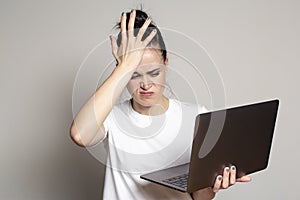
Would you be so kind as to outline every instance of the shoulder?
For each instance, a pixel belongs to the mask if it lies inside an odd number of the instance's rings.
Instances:
[[[112,110],[112,112],[123,112],[128,113],[128,112],[131,107],[130,103],[131,103],[129,99],[127,100],[125,100],[121,102],[116,103],[113,107]]]
[[[123,116],[127,116],[130,112],[130,100],[124,100],[126,101],[119,102],[114,105],[111,111],[108,115],[105,121],[108,123],[109,122],[111,122],[117,119],[117,120],[123,117]]]
[[[188,102],[180,101],[176,99],[170,99],[170,106],[175,106],[179,107],[183,110],[189,110],[196,111],[198,114],[208,112],[208,110],[204,105]]]

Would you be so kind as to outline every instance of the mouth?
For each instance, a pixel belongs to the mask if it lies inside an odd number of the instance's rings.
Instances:
[[[153,92],[140,92],[140,95],[143,97],[149,97],[153,95],[155,93]]]

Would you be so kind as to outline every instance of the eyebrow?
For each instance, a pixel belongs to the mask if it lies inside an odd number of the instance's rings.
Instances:
[[[146,74],[152,74],[152,73],[157,71],[161,69],[160,68],[156,68],[156,69],[146,72]],[[140,75],[140,73],[136,72],[134,72],[133,75]]]
[[[152,74],[152,73],[157,71],[161,69],[159,68],[157,68],[153,70],[147,72],[147,74]]]

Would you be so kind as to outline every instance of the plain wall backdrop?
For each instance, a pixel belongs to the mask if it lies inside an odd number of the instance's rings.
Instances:
[[[101,199],[104,173],[104,165],[96,160],[86,149],[76,146],[69,137],[69,130],[72,119],[72,94],[75,78],[81,64],[90,51],[100,42],[108,39],[111,29],[118,20],[121,13],[137,7],[140,1],[99,1],[70,0],[68,1],[7,0],[0,2],[0,84],[1,91],[0,106],[1,137],[0,144],[0,200],[92,200]],[[253,175],[253,182],[246,184],[238,184],[226,191],[218,192],[216,199],[242,199],[246,200],[261,199],[300,199],[298,175],[300,164],[298,149],[300,140],[299,131],[299,108],[300,96],[299,92],[300,12],[300,2],[296,0],[258,0],[236,1],[232,0],[222,1],[191,1],[143,1],[144,9],[148,11],[159,26],[179,31],[189,36],[205,47],[214,61],[223,80],[226,93],[226,107],[274,98],[279,98],[281,102],[274,140],[268,169]],[[109,45],[106,51],[111,55]],[[176,40],[171,43],[176,46]],[[102,68],[101,64],[96,67]]]

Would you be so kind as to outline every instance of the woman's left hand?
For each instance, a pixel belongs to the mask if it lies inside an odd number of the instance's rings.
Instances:
[[[244,176],[240,178],[236,178],[236,167],[234,166],[230,166],[232,167],[225,167],[223,171],[223,175],[218,175],[216,178],[214,185],[214,187],[210,187],[199,190],[193,193],[193,199],[197,200],[198,199],[213,199],[216,193],[221,189],[226,189],[231,186],[235,184],[237,182],[249,182],[251,181],[251,177],[249,176]]]

